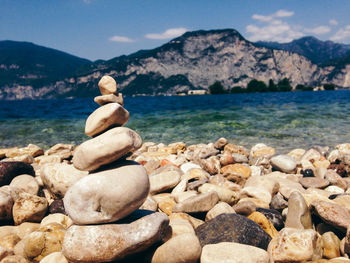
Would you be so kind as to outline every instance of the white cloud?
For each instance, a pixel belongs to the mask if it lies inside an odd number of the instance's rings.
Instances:
[[[183,34],[187,31],[189,31],[185,28],[170,28],[172,29],[168,29],[162,33],[158,34],[146,34],[145,37],[149,39],[154,39],[158,40],[169,39],[177,37]]]
[[[253,14],[252,18],[261,22],[272,22],[276,20],[273,18],[279,17],[277,18],[288,17],[295,15],[293,11],[282,10],[278,10],[278,11],[270,15],[266,16],[257,14]]]
[[[319,27],[311,28],[312,29],[305,28],[304,31],[308,33],[312,33],[316,35],[320,35],[328,33],[332,30],[331,29],[329,26],[317,26]]]
[[[298,27],[293,27],[286,22],[281,20],[282,18],[289,17],[294,15],[293,11],[282,10],[278,10],[278,11],[268,16],[254,14],[251,18],[265,24],[263,26],[249,25],[246,27],[246,31],[252,35],[247,38],[252,41],[266,41],[289,42],[295,39],[304,36],[304,34]]]
[[[113,42],[117,42],[128,43],[136,42],[132,39],[124,36],[118,36],[116,35],[109,38],[109,40]]]
[[[283,43],[292,41],[294,39],[304,36],[304,34],[294,29],[289,25],[286,23],[282,22],[278,24],[269,23],[268,25],[260,27],[253,25],[249,25],[245,28],[247,32],[252,34],[249,38],[249,40],[254,41],[275,41]]]
[[[91,2],[91,0],[84,0],[82,1],[86,4],[90,4]]]
[[[294,12],[292,11],[283,10],[279,10],[273,15],[276,17],[289,17],[294,15]]]
[[[339,29],[330,39],[330,40],[335,41],[342,41],[340,42],[350,41],[350,25],[348,25],[343,28]]]
[[[264,22],[268,22],[272,20],[274,18],[271,16],[267,16],[255,14],[253,14],[252,18],[259,21]]]
[[[334,19],[330,19],[329,22],[329,24],[334,26],[338,25],[338,21]]]

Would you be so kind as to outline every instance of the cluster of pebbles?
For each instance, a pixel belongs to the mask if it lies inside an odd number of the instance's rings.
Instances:
[[[334,262],[349,262],[350,250],[350,144],[340,144],[334,148],[315,146],[308,149],[297,149],[285,154],[276,154],[275,149],[259,142],[250,149],[230,143],[223,137],[214,143],[190,145],[180,142],[167,145],[148,142],[144,143],[136,132],[124,126],[129,118],[129,113],[123,106],[123,98],[117,91],[117,85],[111,77],[105,76],[98,83],[102,95],[94,99],[101,106],[88,117],[84,132],[92,138],[79,145],[57,144],[46,151],[35,145],[19,148],[0,149],[0,253],[0,263],[23,262],[63,263],[70,262],[151,262],[155,263],[208,262]]]

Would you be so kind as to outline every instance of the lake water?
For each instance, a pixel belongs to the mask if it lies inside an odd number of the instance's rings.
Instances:
[[[139,133],[144,141],[162,142],[167,144],[173,142],[182,141],[188,144],[213,142],[220,137],[226,137],[230,142],[248,147],[260,142],[274,147],[281,153],[296,148],[307,148],[313,145],[323,145],[334,146],[339,143],[350,142],[350,90],[339,90],[336,91],[302,92],[259,93],[218,95],[155,97],[126,97],[124,106],[130,113],[130,119],[126,126],[133,129]],[[37,144],[45,149],[57,143],[71,143],[78,144],[89,138],[84,135],[85,119],[99,106],[90,98],[73,99],[0,101],[0,148],[14,146],[25,146],[31,143]]]

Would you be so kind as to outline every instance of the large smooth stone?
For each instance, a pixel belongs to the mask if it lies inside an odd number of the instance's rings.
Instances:
[[[290,195],[288,202],[288,211],[285,226],[287,227],[301,229],[312,229],[313,225],[312,223],[311,214],[308,206],[303,196],[299,192],[295,191]]]
[[[253,197],[258,199],[268,204],[271,202],[272,196],[277,190],[278,188],[278,183],[270,178],[267,178],[263,176],[255,176],[257,177],[252,177],[247,180],[241,192],[241,196]]]
[[[115,94],[117,94],[117,84],[115,80],[110,76],[104,75],[100,80],[98,84],[100,91],[102,95]]]
[[[145,250],[155,243],[161,240],[165,235],[169,226],[169,219],[165,214],[157,212],[143,217],[129,224],[113,224],[90,226],[80,226],[72,225],[67,231],[63,243],[63,247],[62,251],[64,255],[69,261],[78,262],[108,262],[121,259],[129,255]]]
[[[128,161],[122,161],[114,164],[102,171],[91,174],[83,178],[73,185],[67,192],[64,198],[64,204],[65,210],[76,224],[96,224],[112,222],[122,218],[133,212],[141,206],[147,197],[150,188],[148,176],[144,168],[136,162]]]
[[[165,263],[163,262],[172,263],[180,263],[184,262],[189,263],[196,263],[201,255],[201,247],[198,239],[195,234],[188,233],[184,233],[176,236],[172,238],[156,249],[156,250],[152,258],[152,263]]]
[[[235,263],[269,263],[269,256],[267,252],[263,249],[248,245],[230,242],[222,242],[217,244],[208,244],[203,247],[201,256],[200,261],[202,263],[226,263],[230,262]]]
[[[123,98],[121,92],[120,94],[119,92],[117,97],[115,94],[110,94],[106,95],[98,96],[94,98],[94,102],[95,102],[101,106],[102,106],[109,103],[118,103],[123,106],[124,104]]]
[[[95,136],[103,132],[112,127],[122,126],[128,121],[129,117],[129,112],[123,107],[117,103],[110,103],[96,109],[88,118],[85,125],[85,134],[88,136]]]
[[[325,201],[318,200],[311,203],[315,211],[323,221],[335,227],[345,233],[350,224],[350,210],[337,204]]]
[[[181,175],[179,171],[175,170],[171,171],[166,171],[152,175],[149,177],[150,183],[150,192],[153,194],[165,191],[174,187],[180,182]]]
[[[258,224],[251,220],[243,216],[236,214],[222,214],[209,221],[199,226],[195,230],[196,234],[200,241],[202,247],[208,244],[214,244],[222,242],[233,242],[250,245],[261,248],[266,250],[271,239],[271,238]]]
[[[204,193],[212,191],[215,191],[218,195],[220,200],[229,204],[232,205],[238,201],[239,197],[239,193],[232,191],[224,187],[221,187],[213,184],[205,183],[198,188],[198,192],[200,193]]]
[[[191,213],[206,212],[208,211],[216,205],[219,200],[219,197],[217,193],[213,191],[205,193],[201,194],[200,194],[186,199],[182,202],[175,205],[172,210],[174,212],[182,212]]]
[[[98,168],[103,165],[110,163],[119,159],[128,153],[134,151],[138,149],[142,146],[142,140],[140,136],[134,131],[128,128],[122,127],[118,127],[110,130],[90,140],[86,141],[80,145],[78,147],[74,154],[73,161],[74,166],[79,170],[90,171],[94,170]]]
[[[279,155],[272,157],[270,160],[272,167],[277,170],[280,171],[287,173],[292,173],[295,171],[296,167],[296,163],[294,159],[288,155]]]
[[[28,174],[34,176],[35,172],[33,168],[30,164],[24,162],[20,162],[10,161],[8,162],[0,162],[0,186],[7,185],[12,181],[12,179],[18,175],[24,174]]]
[[[64,197],[69,188],[75,183],[82,178],[88,175],[88,172],[79,170],[72,165],[64,163],[51,163],[43,165],[41,169],[40,176],[44,184],[51,192],[60,197]]]
[[[279,232],[278,236],[271,240],[268,249],[270,255],[274,262],[301,262],[318,259],[322,257],[321,239],[315,231],[310,229],[306,230],[302,230],[293,228],[284,228]]]

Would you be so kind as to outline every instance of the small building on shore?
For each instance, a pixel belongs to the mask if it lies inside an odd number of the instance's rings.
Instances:
[[[206,90],[189,90],[187,94],[190,95],[203,95],[208,94],[208,91]]]

